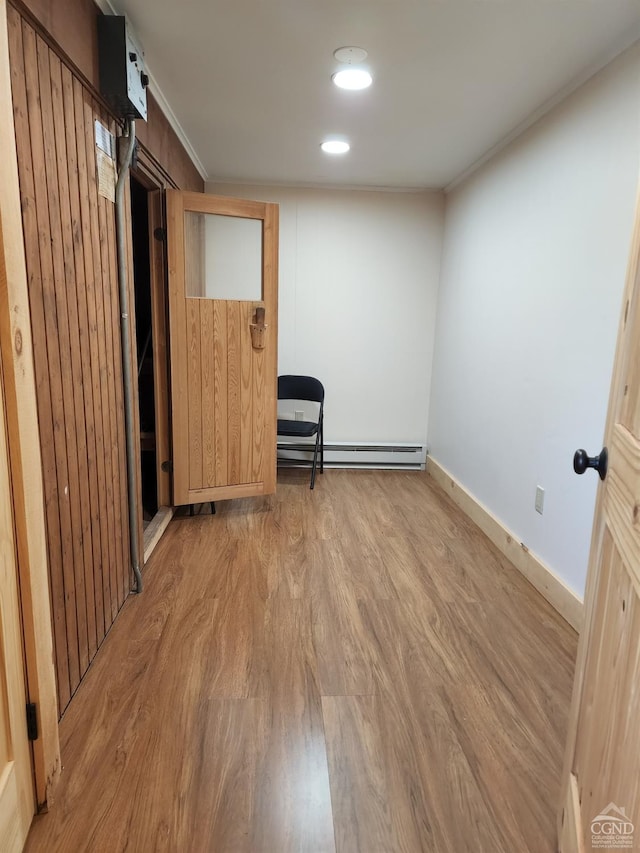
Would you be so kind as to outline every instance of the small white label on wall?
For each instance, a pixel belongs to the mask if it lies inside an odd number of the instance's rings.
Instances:
[[[96,146],[113,160],[115,160],[115,138],[108,128],[102,124],[99,120],[95,120],[95,142]]]

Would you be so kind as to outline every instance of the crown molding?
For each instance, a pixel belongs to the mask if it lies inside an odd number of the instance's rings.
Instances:
[[[463,183],[484,165],[528,130],[576,91],[623,54],[637,47],[640,43],[640,29],[636,28],[628,34],[624,46],[615,48],[602,54],[597,60],[549,99],[542,104],[505,136],[452,180],[443,188],[446,195]]]

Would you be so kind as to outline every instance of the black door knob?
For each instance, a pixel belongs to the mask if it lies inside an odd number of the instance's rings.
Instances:
[[[607,473],[608,461],[608,451],[605,446],[597,457],[589,457],[587,453],[584,449],[580,449],[575,452],[573,462],[574,471],[578,474],[583,474],[589,467],[597,470],[601,480],[605,479]]]

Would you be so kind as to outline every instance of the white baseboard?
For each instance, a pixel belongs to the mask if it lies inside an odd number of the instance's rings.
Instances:
[[[562,580],[557,574],[534,554],[444,468],[432,458],[428,456],[427,465],[427,472],[447,493],[464,512],[488,537],[510,561],[572,627],[579,632],[582,624],[583,610],[583,602]]]

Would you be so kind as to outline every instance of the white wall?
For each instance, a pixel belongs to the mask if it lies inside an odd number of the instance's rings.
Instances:
[[[435,316],[442,238],[443,196],[432,193],[400,193],[210,184],[208,192],[276,202],[280,205],[279,350],[279,373],[315,374],[325,384],[325,441],[426,442]]]
[[[592,471],[579,478],[572,471],[573,450],[583,446],[593,455],[601,446],[638,177],[640,142],[640,50],[635,47],[615,61],[447,197],[441,286],[439,299],[429,433],[429,453],[581,595],[584,585],[597,480]],[[546,489],[543,517],[533,510],[537,483]]]

